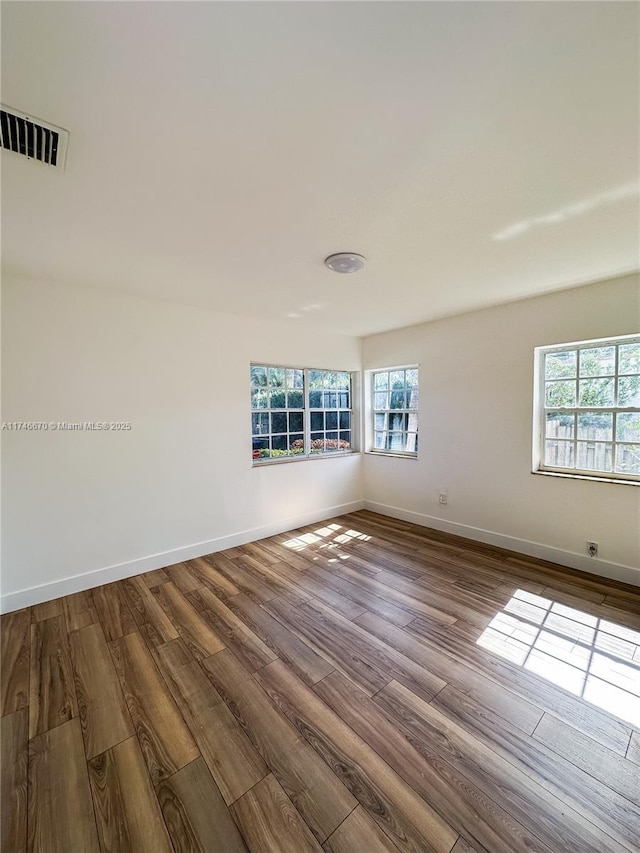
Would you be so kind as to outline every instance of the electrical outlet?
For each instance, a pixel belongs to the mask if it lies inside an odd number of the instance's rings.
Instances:
[[[589,556],[593,558],[598,556],[598,542],[588,541],[586,543],[586,549]]]
[[[439,504],[442,505],[447,505],[448,501],[447,494],[443,492],[439,493]]]

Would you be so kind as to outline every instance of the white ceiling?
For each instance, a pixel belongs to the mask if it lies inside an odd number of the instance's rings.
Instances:
[[[634,3],[418,3],[382,2],[89,3],[5,2],[2,9],[2,102],[71,131],[66,170],[62,173],[7,152],[2,154],[3,259],[5,270],[49,280],[122,290],[225,311],[313,324],[348,334],[365,334],[616,275],[639,267],[639,158],[638,5]],[[354,250],[369,258],[365,271],[351,276],[332,273],[321,264],[327,253]]]

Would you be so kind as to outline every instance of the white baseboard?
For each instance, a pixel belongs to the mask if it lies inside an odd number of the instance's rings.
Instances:
[[[495,532],[400,508],[370,501],[364,501],[365,509],[420,525],[499,547],[604,577],[634,585],[640,586],[640,570],[623,564],[609,562],[574,552],[564,550]]]
[[[364,508],[363,500],[348,503],[319,510],[260,527],[242,531],[234,534],[143,557],[130,561],[98,569],[5,594],[0,597],[0,612],[5,613],[137,575],[145,572],[244,544],[355,511]]]
[[[0,612],[5,613],[106,584],[207,554],[223,550],[364,508],[385,515],[457,535],[612,579],[640,586],[640,570],[621,564],[609,562],[534,542],[392,506],[369,501],[355,501],[289,518],[279,522],[144,557],[4,594],[0,598]]]

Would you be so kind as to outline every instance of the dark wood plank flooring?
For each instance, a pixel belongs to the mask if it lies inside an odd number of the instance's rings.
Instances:
[[[640,849],[640,589],[363,511],[28,608],[2,617],[2,790],[1,853],[242,853],[386,853],[399,850],[426,853],[638,853]]]

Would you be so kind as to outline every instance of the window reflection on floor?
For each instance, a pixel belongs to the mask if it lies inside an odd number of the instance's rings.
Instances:
[[[477,644],[532,672],[636,726],[640,726],[640,633],[625,627],[523,590],[517,590],[505,607],[492,621],[479,638]]]
[[[355,540],[369,541],[371,537],[353,529],[345,529],[340,525],[334,523],[323,527],[319,528],[312,533],[305,533],[288,540],[283,543],[285,547],[295,551],[300,551],[304,550],[310,546],[316,545],[318,549],[334,549],[342,545],[348,544]]]

